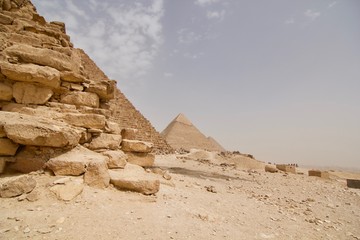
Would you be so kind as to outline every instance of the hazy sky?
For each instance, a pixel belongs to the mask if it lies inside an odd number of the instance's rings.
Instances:
[[[66,23],[67,31],[76,47],[84,49],[109,77],[118,81],[118,86],[160,133],[178,113],[182,112],[206,135],[212,136],[227,149],[253,154],[257,159],[270,162],[353,167],[360,168],[360,0],[354,0],[245,0],[123,0],[54,0],[50,1],[32,0],[39,12],[49,21],[58,20]]]

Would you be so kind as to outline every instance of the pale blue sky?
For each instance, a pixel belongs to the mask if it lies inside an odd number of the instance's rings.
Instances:
[[[136,107],[151,121],[160,133],[178,113],[182,112],[205,134],[214,137],[227,149],[253,154],[258,159],[271,162],[352,167],[360,167],[360,0],[293,0],[164,0],[122,1],[118,0],[88,1],[54,0],[50,1],[32,0],[38,10],[48,21],[57,20],[64,21],[75,47],[83,48],[111,79],[117,79],[119,87]]]

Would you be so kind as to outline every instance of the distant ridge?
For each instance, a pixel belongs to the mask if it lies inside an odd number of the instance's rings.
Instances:
[[[161,135],[163,135],[165,139],[170,146],[175,149],[181,149],[189,150],[194,148],[196,149],[200,149],[212,151],[226,151],[216,140],[211,137],[207,137],[197,129],[187,117],[182,113],[181,113],[162,131]]]

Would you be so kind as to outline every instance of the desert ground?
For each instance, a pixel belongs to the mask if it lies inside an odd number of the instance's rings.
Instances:
[[[221,156],[215,153],[201,151],[180,155],[160,155],[156,157],[155,168],[147,172],[166,172],[171,178],[156,174],[161,182],[160,191],[154,195],[144,195],[137,193],[120,191],[111,186],[106,189],[98,189],[85,186],[81,194],[69,201],[58,200],[49,188],[57,179],[61,182],[64,177],[52,175],[45,171],[30,173],[37,181],[34,197],[21,196],[16,198],[0,198],[0,239],[165,239],[360,239],[360,190],[347,188],[344,177],[360,178],[360,173],[330,172],[330,179],[307,176],[307,169],[297,168],[297,174],[280,172],[276,173],[264,172],[264,163],[249,158],[238,156]],[[73,177],[71,181],[82,181],[82,177]]]

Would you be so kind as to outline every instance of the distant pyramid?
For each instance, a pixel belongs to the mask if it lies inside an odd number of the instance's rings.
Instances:
[[[214,139],[210,137],[207,137],[198,130],[184,114],[180,113],[162,132],[161,135],[163,135],[167,142],[172,148],[177,149],[183,148],[184,149],[189,150],[194,148],[207,150],[214,151],[224,151],[225,149]]]

